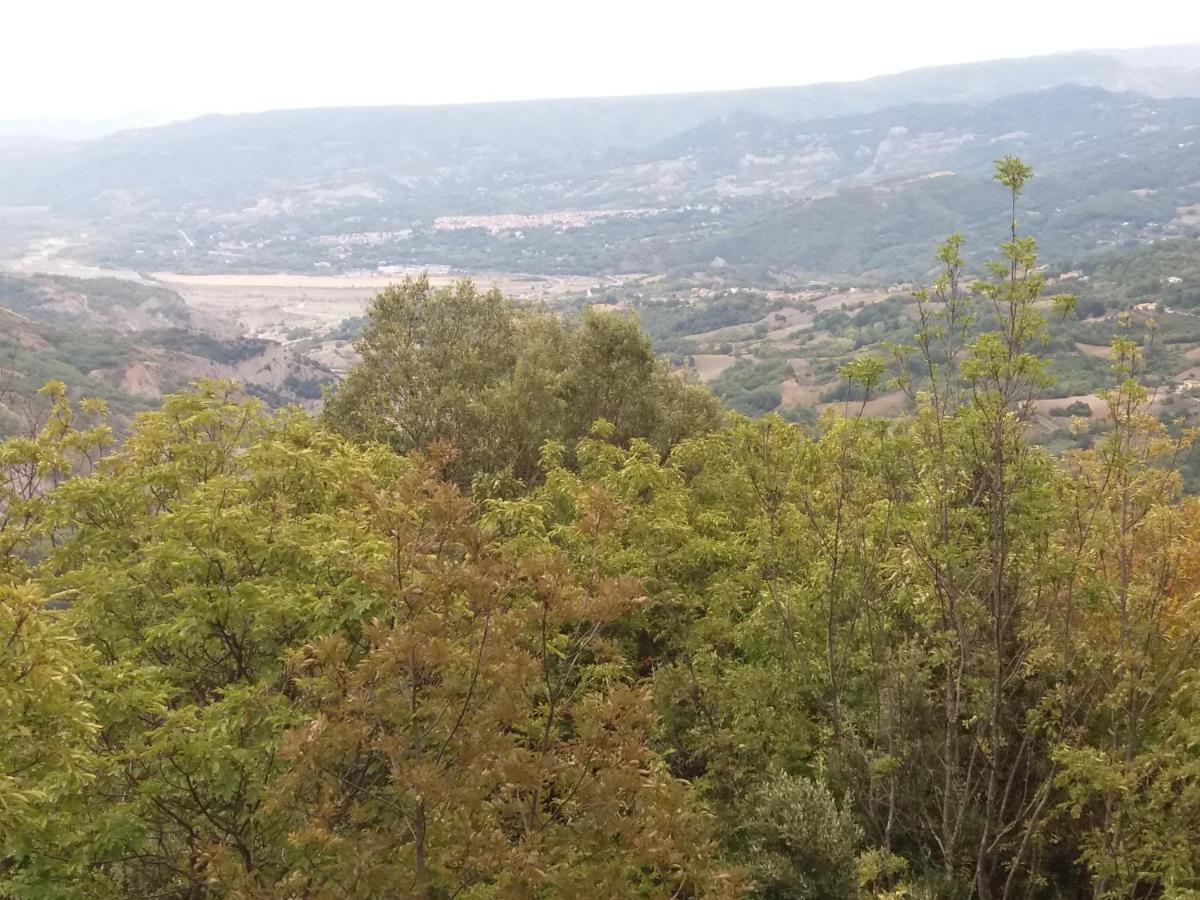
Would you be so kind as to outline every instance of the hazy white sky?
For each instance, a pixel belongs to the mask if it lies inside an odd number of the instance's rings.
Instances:
[[[1200,42],[1200,3],[1195,0],[954,0],[720,0],[383,0],[0,0],[0,119],[51,118],[181,117],[211,111],[234,112],[289,106],[444,102],[719,89],[851,79],[926,65],[1088,48]]]

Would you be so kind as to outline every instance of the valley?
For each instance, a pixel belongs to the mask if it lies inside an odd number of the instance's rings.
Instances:
[[[615,283],[620,285],[621,279],[590,278],[579,276],[543,276],[488,272],[453,274],[445,270],[412,268],[381,274],[348,275],[344,276],[221,274],[195,275],[164,272],[152,273],[151,280],[177,292],[189,306],[201,313],[234,323],[247,335],[274,340],[293,340],[301,333],[308,336],[334,330],[343,320],[362,316],[375,295],[389,284],[424,273],[435,286],[449,285],[460,278],[469,277],[485,288],[495,287],[514,299],[550,302]]]

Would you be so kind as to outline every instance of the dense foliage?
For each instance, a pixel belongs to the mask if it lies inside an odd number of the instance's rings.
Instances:
[[[608,422],[618,443],[643,436],[664,453],[682,438],[717,425],[720,410],[709,393],[684,381],[653,355],[649,339],[632,319],[590,309],[574,327],[547,312],[518,306],[495,291],[481,293],[465,279],[452,288],[434,289],[423,276],[386,289],[376,300],[355,346],[362,360],[328,401],[325,418],[347,436],[380,441],[403,453],[438,441],[453,444],[458,454],[450,469],[461,481],[482,475],[508,475],[524,482],[537,475],[539,450],[548,439],[574,443],[600,418]]]
[[[1033,240],[1018,233],[1014,209],[1031,172],[1011,157],[997,167],[1013,201],[1010,236],[981,279],[969,281],[958,235],[940,248],[941,277],[914,298],[918,328],[893,365],[863,356],[843,370],[852,391],[814,425],[695,414],[665,433],[666,393],[696,393],[657,367],[635,322],[598,314],[570,327],[462,286],[444,293],[412,281],[380,297],[361,340],[363,366],[330,401],[329,424],[294,410],[272,415],[219,382],[169,398],[115,447],[98,403],[76,411],[55,385],[35,429],[0,446],[0,897],[363,898],[371,897],[1190,898],[1200,893],[1200,504],[1182,496],[1176,467],[1195,435],[1151,416],[1141,346],[1124,334],[1112,340],[1113,386],[1094,445],[1055,457],[1029,440],[1030,411],[1049,381],[1040,350],[1050,316],[1066,313],[1075,298],[1048,296]],[[908,394],[915,413],[891,422],[864,415],[869,398],[889,381]]]

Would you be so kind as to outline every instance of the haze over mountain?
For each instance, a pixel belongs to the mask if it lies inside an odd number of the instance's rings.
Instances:
[[[73,143],[1,142],[0,205],[7,208],[0,237],[57,236],[77,259],[150,271],[356,271],[393,266],[449,265],[466,269],[590,273],[687,270],[719,258],[737,270],[782,269],[813,276],[901,277],[924,270],[933,241],[953,228],[999,228],[1001,218],[978,189],[988,178],[991,158],[1017,152],[1037,165],[1039,176],[1029,194],[1038,230],[1053,256],[1192,232],[1193,206],[1200,202],[1200,46],[1134,51],[1095,51],[918,70],[856,82],[716,93],[441,106],[294,110],[203,118]]]

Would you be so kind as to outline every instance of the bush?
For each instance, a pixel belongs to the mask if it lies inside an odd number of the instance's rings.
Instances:
[[[298,398],[309,400],[317,400],[321,398],[325,382],[319,379],[306,379],[291,375],[285,380],[284,387]]]
[[[775,771],[746,800],[740,830],[740,837],[747,867],[757,883],[756,896],[777,899],[849,900],[858,896],[856,861],[862,833],[847,811],[839,807],[827,787],[812,780]]]
[[[1083,417],[1091,417],[1092,413],[1090,405],[1086,401],[1078,400],[1071,403],[1065,407],[1052,409],[1049,413],[1050,416],[1063,418],[1076,416]]]
[[[721,374],[711,385],[712,390],[730,409],[750,415],[759,415],[776,409],[782,401],[779,384],[792,376],[792,371],[785,359],[767,359],[750,362],[741,361]]]
[[[861,384],[854,383],[842,377],[838,382],[822,391],[819,397],[821,403],[850,402],[862,403],[866,398],[866,392]]]
[[[642,437],[664,454],[681,439],[715,427],[721,418],[717,400],[702,386],[686,383],[655,355],[636,318],[589,309],[576,324],[515,303],[494,290],[483,294],[467,279],[452,287],[434,288],[425,277],[393,285],[378,295],[368,313],[367,324],[355,344],[360,360],[325,402],[324,417],[335,429],[356,440],[384,442],[402,454],[440,442],[454,445],[458,453],[447,471],[453,479],[467,485],[478,475],[509,471],[524,482],[540,476],[540,450],[549,439],[573,446],[600,418],[614,424],[613,441],[621,444]]]

